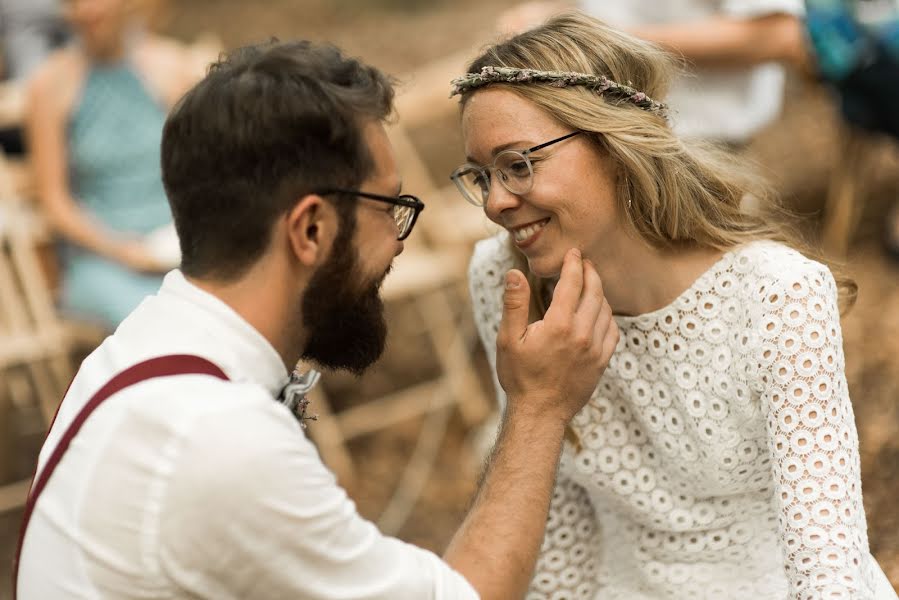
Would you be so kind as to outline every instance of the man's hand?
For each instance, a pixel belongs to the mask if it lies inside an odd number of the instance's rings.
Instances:
[[[503,312],[497,339],[497,374],[508,398],[504,421],[472,509],[444,555],[447,562],[464,575],[484,600],[522,598],[526,593],[543,536],[563,438],[564,426],[587,403],[620,338],[608,303],[604,297],[600,279],[592,264],[573,249],[567,253],[551,304],[542,321],[528,324],[529,288],[525,276],[518,270],[508,272]]]
[[[512,270],[507,274],[503,313],[497,337],[497,372],[499,381],[507,395],[509,415],[522,413],[544,418],[557,418],[566,423],[586,404],[606,367],[619,340],[619,333],[609,305],[604,296],[599,276],[591,263],[583,259],[579,251],[573,248],[566,254],[560,277],[551,304],[542,320],[528,324],[530,291],[526,278],[520,271]]]

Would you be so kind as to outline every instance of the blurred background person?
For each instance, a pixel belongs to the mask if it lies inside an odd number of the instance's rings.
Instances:
[[[857,2],[849,0],[806,0],[808,14],[806,22],[810,50],[813,54],[817,73],[835,92],[838,97],[842,116],[852,125],[873,132],[889,135],[895,140],[899,140],[899,3],[894,0],[870,0]],[[899,260],[899,202],[894,202],[887,219],[884,231],[884,244],[886,253],[895,260]]]
[[[659,45],[686,60],[688,70],[673,83],[667,99],[673,110],[672,118],[676,132],[683,137],[714,140],[739,147],[746,143],[752,135],[780,115],[786,78],[783,63],[804,67],[806,62],[801,17],[803,8],[801,0],[681,0],[666,2],[651,0],[629,0],[625,2],[611,2],[599,0],[582,0],[578,3],[566,2],[531,2],[507,13],[500,19],[499,28],[512,32],[535,25],[549,16],[573,5],[611,25]]]
[[[195,79],[181,44],[148,32],[146,24],[147,5],[130,0],[65,0],[62,4],[63,13],[74,33],[74,43],[52,54],[38,70],[29,85],[26,112],[27,140],[40,202],[50,224],[61,237],[61,310],[69,315],[113,328],[147,295],[159,289],[161,273],[177,264],[177,241],[160,174],[159,155],[162,126],[168,110]]]

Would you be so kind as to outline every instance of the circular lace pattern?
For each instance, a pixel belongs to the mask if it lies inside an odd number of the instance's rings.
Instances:
[[[857,434],[845,379],[835,281],[825,267],[784,246],[770,242],[756,242],[728,252],[671,305],[638,317],[616,318],[622,338],[591,400],[572,422],[581,448],[566,447],[538,568],[528,598],[553,600],[601,597],[789,598],[865,598],[873,585],[860,482]],[[504,235],[479,243],[470,270],[471,291],[479,331],[491,361],[495,360],[495,335],[502,312],[503,276],[514,263]]]

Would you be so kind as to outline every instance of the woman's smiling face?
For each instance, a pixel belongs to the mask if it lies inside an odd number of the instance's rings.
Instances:
[[[492,172],[490,190],[484,210],[490,219],[508,230],[515,244],[527,258],[530,270],[540,277],[558,276],[566,250],[575,247],[594,260],[601,257],[605,241],[620,228],[615,197],[615,168],[612,162],[587,135],[578,135],[535,152],[529,156],[533,166],[533,185],[530,191],[521,195],[512,194],[495,179],[499,176]],[[483,166],[492,164],[494,156],[502,150],[525,150],[572,132],[571,128],[563,125],[533,103],[506,89],[489,88],[474,93],[463,106],[462,123],[466,154],[470,162]]]

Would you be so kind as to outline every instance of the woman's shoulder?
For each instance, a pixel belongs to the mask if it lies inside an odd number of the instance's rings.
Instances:
[[[836,298],[837,291],[835,282],[830,270],[825,264],[804,255],[800,251],[780,242],[764,240],[747,243],[735,251],[733,264],[736,271],[743,274],[745,292],[750,300],[760,301],[772,307],[780,306],[789,301],[799,301],[810,295],[831,295]]]
[[[189,55],[190,49],[188,45],[176,39],[161,35],[155,34],[146,34],[142,38],[137,51],[142,54],[146,54],[148,58],[161,65],[178,68]]]
[[[734,262],[738,270],[763,278],[778,280],[786,280],[829,273],[829,268],[820,262],[804,255],[798,250],[783,243],[769,240],[759,240],[745,244],[734,251]]]
[[[202,77],[205,65],[201,68],[198,56],[192,47],[176,39],[154,34],[146,34],[135,54],[135,61],[142,73],[152,85],[156,94],[161,97],[166,105],[171,106],[197,81]]]
[[[82,54],[75,46],[67,46],[52,52],[30,77],[27,82],[28,105],[34,109],[39,108],[56,111],[62,114],[66,113],[74,103],[83,78],[86,71],[86,64]]]

